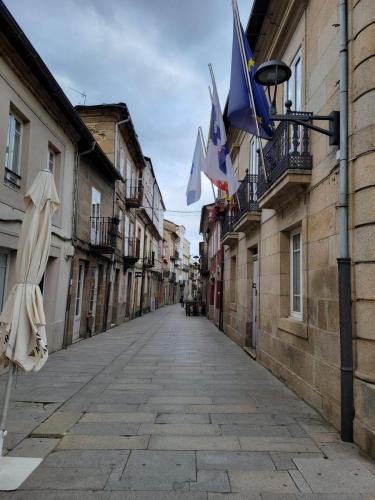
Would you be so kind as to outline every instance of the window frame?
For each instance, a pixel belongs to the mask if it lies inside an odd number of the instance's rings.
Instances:
[[[57,154],[56,153],[51,147],[48,147],[47,167],[52,174],[55,174]],[[53,160],[52,164],[53,166],[51,170],[51,167],[51,154],[53,158]]]
[[[302,231],[300,227],[290,232],[290,317],[297,320],[303,320],[303,264],[302,239]],[[299,279],[300,287],[300,292],[299,296],[300,300],[300,311],[294,310],[294,289],[293,285],[294,281],[294,250],[293,245],[294,237],[298,235],[299,237],[299,267],[300,275]]]
[[[1,314],[2,310],[7,298],[7,288],[9,275],[10,263],[10,253],[11,252],[6,249],[2,248],[0,248],[0,254],[2,254],[6,256],[6,262],[4,279],[3,292],[3,296],[2,303],[0,303],[0,312]]]
[[[4,183],[9,187],[17,189],[20,188],[22,156],[23,140],[24,130],[24,120],[10,108],[8,116],[8,121],[6,145],[4,164],[5,169],[4,178]],[[14,145],[17,132],[15,126],[13,138],[11,138],[11,126],[12,120],[20,124],[19,140],[18,145],[16,171],[13,167],[14,161]],[[11,149],[11,144],[13,145]]]
[[[301,111],[303,106],[302,105],[302,51],[302,47],[299,47],[296,53],[291,62],[290,66],[291,72],[292,70],[291,78],[285,82],[284,87],[284,101],[288,100],[288,99],[292,100],[292,110],[295,111]],[[298,74],[300,75],[299,83],[299,88],[297,82],[297,74],[295,69],[298,64],[299,66],[299,70]],[[297,104],[297,95],[299,95],[299,102]],[[297,87],[299,90],[299,94],[297,92]],[[293,101],[294,97],[295,101]]]

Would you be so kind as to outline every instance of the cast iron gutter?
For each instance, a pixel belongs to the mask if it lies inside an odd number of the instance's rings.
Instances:
[[[349,248],[348,191],[348,61],[347,0],[339,0],[339,23],[340,57],[339,61],[340,69],[340,158],[339,185],[339,258],[337,259],[338,267],[339,291],[340,344],[341,398],[341,437],[343,441],[352,442],[353,438],[354,399],[353,392],[353,351],[352,336],[351,263]]]

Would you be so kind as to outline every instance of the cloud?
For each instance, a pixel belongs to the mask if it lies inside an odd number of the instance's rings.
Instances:
[[[222,107],[228,93],[232,36],[232,20],[230,0],[64,0],[57,1],[45,0],[5,0],[12,13],[54,75],[73,104],[82,104],[83,98],[79,92],[87,94],[87,104],[125,101],[129,107],[144,154],[151,157],[167,209],[197,211],[203,204],[212,202],[212,192],[208,181],[203,181],[202,200],[190,207],[186,206],[185,195],[198,125],[207,131],[210,109],[208,86],[210,82],[207,63],[213,64]],[[186,227],[193,255],[198,253],[200,213],[182,214],[167,212],[166,217]],[[247,0],[238,0],[242,22],[246,24],[252,3]]]

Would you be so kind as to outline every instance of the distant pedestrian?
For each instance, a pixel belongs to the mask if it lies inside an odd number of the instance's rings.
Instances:
[[[182,295],[181,295],[180,299],[180,303],[182,308],[184,307],[184,299]]]

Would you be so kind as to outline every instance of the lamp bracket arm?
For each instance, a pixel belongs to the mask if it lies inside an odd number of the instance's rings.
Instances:
[[[275,114],[277,115],[272,115],[271,114],[270,119],[276,121],[285,121],[297,124],[303,126],[307,128],[321,133],[328,136],[332,137],[333,135],[332,131],[321,128],[310,123],[306,123],[308,119],[310,121],[315,119],[315,117],[311,116],[301,120],[300,118],[294,118],[293,116],[283,115],[279,115]]]

